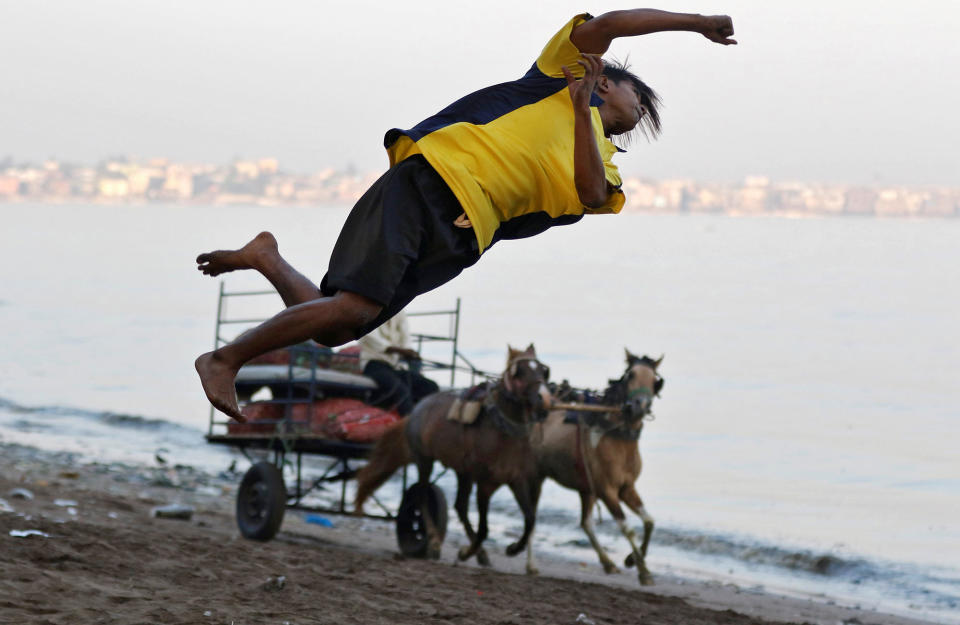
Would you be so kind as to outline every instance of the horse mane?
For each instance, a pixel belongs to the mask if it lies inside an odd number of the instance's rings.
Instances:
[[[608,380],[608,385],[603,394],[602,402],[607,405],[618,405],[623,404],[626,400],[626,393],[625,374],[621,378]]]
[[[647,367],[656,370],[658,363],[656,360],[646,355],[639,357],[631,354],[628,359],[628,369],[631,367],[639,364]]]

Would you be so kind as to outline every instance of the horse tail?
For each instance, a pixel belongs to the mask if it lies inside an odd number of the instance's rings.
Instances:
[[[414,461],[413,455],[408,442],[406,432],[407,419],[405,418],[389,427],[377,441],[371,453],[367,463],[356,475],[357,489],[354,504],[354,514],[362,514],[364,502],[399,468]]]

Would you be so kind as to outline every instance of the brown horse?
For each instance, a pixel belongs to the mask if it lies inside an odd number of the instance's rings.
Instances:
[[[480,564],[489,565],[489,559],[482,545],[488,534],[487,517],[491,495],[504,483],[510,487],[524,515],[524,533],[518,541],[508,546],[507,555],[514,555],[523,550],[533,529],[540,484],[535,459],[530,446],[530,434],[533,424],[546,416],[551,398],[546,386],[550,371],[537,360],[532,343],[525,351],[508,347],[508,360],[503,376],[495,383],[490,383],[479,414],[473,423],[467,424],[447,418],[452,406],[461,393],[454,391],[441,392],[426,397],[417,404],[408,418],[388,430],[376,445],[367,464],[357,475],[356,511],[361,511],[365,500],[400,466],[414,461],[418,468],[420,492],[427,492],[434,462],[439,461],[456,472],[458,484],[455,508],[471,543],[459,550],[458,559],[465,560],[475,555]],[[422,515],[428,539],[427,556],[438,559],[442,540],[423,501]],[[477,487],[478,528],[474,531],[467,516],[470,495],[475,483]]]
[[[663,359],[654,360],[646,356],[638,357],[626,350],[627,368],[621,379],[612,380],[603,397],[603,404],[623,406],[619,412],[603,413],[579,413],[572,424],[565,410],[552,411],[544,422],[536,427],[531,439],[541,480],[550,477],[564,487],[578,491],[581,501],[581,525],[598,555],[606,573],[619,571],[600,545],[594,533],[591,512],[598,498],[605,504],[629,543],[632,552],[626,559],[625,566],[637,565],[640,583],[646,585],[654,583],[645,563],[645,556],[655,521],[646,511],[634,485],[642,469],[638,441],[645,417],[650,414],[653,398],[658,395],[664,381],[656,371]],[[644,528],[642,542],[638,549],[634,531],[627,526],[621,502],[642,519]],[[528,546],[528,571],[535,571],[531,540]]]

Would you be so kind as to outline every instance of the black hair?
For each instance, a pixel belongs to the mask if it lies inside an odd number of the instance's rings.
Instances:
[[[661,132],[661,121],[659,108],[661,104],[660,96],[648,85],[631,71],[627,62],[604,60],[604,69],[601,73],[617,84],[627,81],[631,83],[636,91],[640,94],[641,103],[647,111],[636,128],[649,140],[657,138]],[[633,137],[634,131],[621,135],[623,144],[629,145]]]

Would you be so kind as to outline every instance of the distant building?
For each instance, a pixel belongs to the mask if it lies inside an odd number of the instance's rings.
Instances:
[[[934,192],[926,199],[922,208],[922,214],[927,216],[936,217],[951,217],[960,215],[960,204],[957,197],[952,197],[949,192],[943,190],[939,190]]]
[[[907,194],[904,189],[883,189],[877,195],[874,207],[874,213],[879,216],[905,216],[911,214],[910,205],[908,202]]]
[[[248,179],[255,179],[259,177],[260,173],[260,168],[257,162],[253,161],[241,161],[243,160],[233,162],[233,170],[238,177]]]
[[[162,197],[176,199],[188,199],[192,197],[194,192],[193,176],[186,166],[180,165],[172,164],[167,166],[162,191]]]
[[[97,182],[97,188],[99,196],[108,199],[122,199],[128,197],[130,192],[130,186],[126,177],[118,174],[106,173],[99,178]]]
[[[848,190],[846,196],[846,201],[844,207],[844,213],[854,215],[873,215],[875,212],[875,204],[877,200],[877,195],[876,191],[866,188],[854,188]]]
[[[279,161],[275,158],[262,158],[257,161],[258,168],[261,175],[273,175],[278,173],[279,165]]]
[[[0,174],[0,198],[12,198],[19,195],[20,180],[16,177],[11,175]]]

